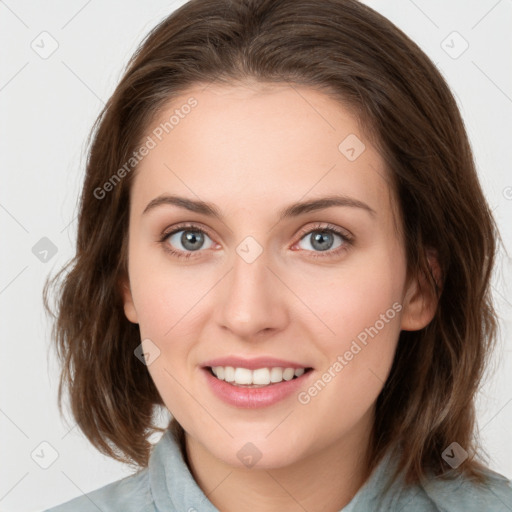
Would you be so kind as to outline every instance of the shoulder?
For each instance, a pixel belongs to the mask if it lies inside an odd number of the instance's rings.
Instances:
[[[483,511],[490,512],[512,512],[512,481],[488,468],[486,472],[487,481],[483,484],[474,482],[464,477],[447,480],[439,478],[434,478],[421,485],[422,493],[432,504],[432,510],[446,512],[479,512]]]
[[[154,512],[156,509],[154,505],[150,489],[147,467],[146,468],[134,474],[106,485],[98,489],[82,495],[64,503],[46,510],[43,512],[96,512],[100,510],[103,512],[110,512],[122,510],[124,512]]]
[[[364,510],[371,510],[375,512],[401,511],[414,512],[512,512],[512,482],[502,475],[487,468],[482,468],[484,479],[483,483],[476,482],[461,472],[449,471],[439,476],[435,476],[431,473],[427,473],[420,482],[412,485],[406,485],[402,474],[389,485],[397,455],[390,452],[383,460],[363,489],[343,512],[357,512]]]

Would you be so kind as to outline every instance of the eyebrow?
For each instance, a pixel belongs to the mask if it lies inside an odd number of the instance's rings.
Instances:
[[[376,215],[376,211],[368,205],[360,200],[343,195],[332,195],[303,202],[294,203],[286,207],[279,212],[279,221],[304,214],[337,206],[340,207],[349,207],[360,208],[367,212],[373,217]],[[223,216],[219,210],[214,204],[198,200],[194,200],[187,198],[174,195],[163,194],[151,200],[143,211],[142,215],[146,214],[150,211],[162,205],[173,205],[190,211],[221,220],[223,220]]]

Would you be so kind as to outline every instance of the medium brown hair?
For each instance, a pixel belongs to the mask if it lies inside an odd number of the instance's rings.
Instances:
[[[152,446],[147,437],[157,429],[154,420],[155,409],[164,404],[146,368],[133,354],[140,341],[139,327],[125,319],[119,282],[127,275],[127,240],[129,216],[129,194],[134,173],[126,173],[100,200],[97,193],[130,158],[155,115],[172,99],[196,84],[245,82],[302,84],[330,94],[353,112],[386,163],[399,209],[405,244],[408,276],[422,277],[438,303],[434,319],[421,331],[401,331],[392,369],[376,403],[376,415],[367,464],[370,472],[387,450],[401,447],[398,471],[404,470],[407,483],[419,482],[427,470],[442,476],[448,468],[440,454],[455,440],[470,456],[456,471],[481,481],[482,464],[476,460],[480,449],[476,440],[475,397],[496,338],[497,320],[490,295],[490,279],[494,262],[498,230],[481,188],[463,121],[450,89],[432,62],[411,39],[383,16],[355,0],[191,0],[162,21],[146,37],[126,67],[123,78],[95,122],[88,139],[90,146],[79,210],[76,256],[50,281],[56,285],[59,277],[58,313],[52,332],[63,368],[59,388],[59,407],[62,412],[62,390],[68,389],[72,413],[82,431],[100,451],[116,459],[139,467],[147,465]],[[437,256],[443,282],[437,284],[426,256],[430,247]],[[173,432],[183,440],[183,428],[172,420]],[[44,288],[45,308],[51,313],[48,303],[49,279]]]

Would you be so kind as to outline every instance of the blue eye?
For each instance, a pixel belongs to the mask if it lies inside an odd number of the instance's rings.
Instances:
[[[312,258],[326,258],[335,257],[348,250],[353,245],[353,236],[333,225],[319,223],[312,228],[314,229],[309,228],[301,237],[299,241],[310,239],[310,245],[314,250],[308,250]],[[341,242],[333,248],[335,237],[341,238]]]
[[[310,232],[304,236],[301,240],[310,240],[310,246],[319,251],[324,252],[329,250],[334,249],[342,245],[344,237],[342,235],[335,232],[331,230],[316,230]],[[335,242],[335,236],[343,240],[335,247],[333,247]]]
[[[206,237],[213,243],[212,241],[205,231],[193,225],[188,226],[182,226],[164,234],[160,241],[163,243],[166,250],[175,256],[189,258],[201,249],[204,244],[205,238]],[[181,244],[184,249],[180,249],[176,250],[171,248],[170,243],[174,246]]]
[[[195,257],[197,252],[201,252],[200,249],[207,249],[212,247],[214,243],[205,230],[194,224],[189,224],[176,227],[171,231],[164,232],[159,240],[163,245],[165,250],[177,258],[186,258]],[[310,257],[317,258],[324,258],[337,256],[343,252],[348,250],[353,243],[353,237],[346,232],[342,232],[339,228],[330,224],[327,225],[319,223],[311,229],[302,233],[298,243],[309,237],[312,250],[307,249],[306,252],[311,253]],[[342,241],[333,248],[336,236]],[[210,245],[204,248],[204,245],[206,237],[210,241]],[[172,248],[180,245],[184,248],[176,249]]]

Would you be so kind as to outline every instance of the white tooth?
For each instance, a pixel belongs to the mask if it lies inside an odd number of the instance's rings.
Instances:
[[[280,382],[282,381],[283,373],[283,369],[278,367],[274,367],[270,369],[270,382],[275,383]]]
[[[235,372],[234,379],[237,384],[252,384],[252,371],[248,369],[239,367],[235,369]]]
[[[236,368],[229,366],[225,367],[221,366],[212,367],[212,371],[218,379],[237,384],[246,385],[255,385],[264,386],[273,383],[278,383],[284,380],[287,381],[305,374],[305,368],[296,368],[298,369],[277,367],[267,368],[260,368],[253,371],[249,369],[240,367]]]
[[[228,382],[233,382],[235,379],[235,371],[234,367],[233,367],[227,366],[229,367],[225,367],[224,378],[225,381]]]
[[[257,369],[253,371],[253,375],[252,380],[253,380],[253,384],[262,385],[268,385],[270,382],[270,373],[268,369],[269,368],[260,368],[262,369]]]
[[[283,372],[283,379],[287,381],[291,380],[294,376],[294,369],[292,368],[285,368],[285,370]]]

